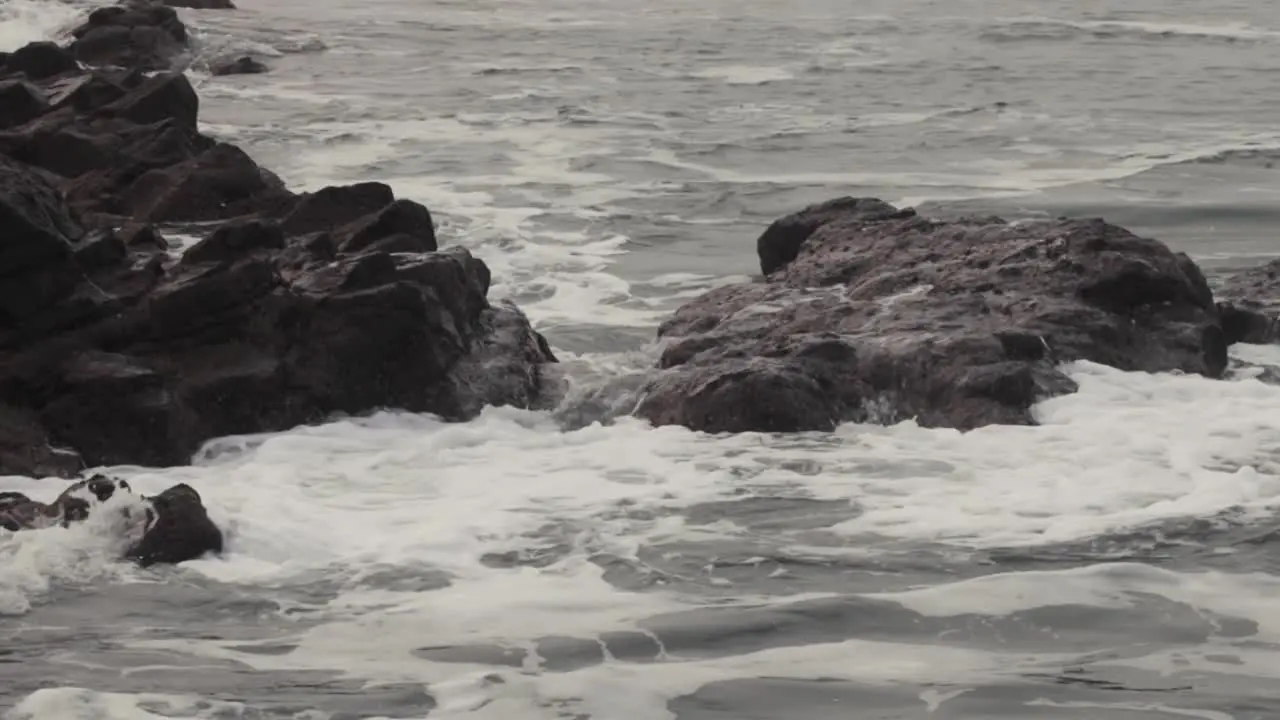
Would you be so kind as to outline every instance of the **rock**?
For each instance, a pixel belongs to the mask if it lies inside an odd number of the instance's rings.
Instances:
[[[51,83],[46,83],[45,87],[49,93],[49,104],[54,110],[69,106],[79,113],[88,113],[107,106],[121,99],[130,90],[109,73],[96,70],[92,70],[82,74],[69,76]]]
[[[1280,342],[1280,259],[1240,272],[1221,281],[1216,294],[1225,301],[1218,304],[1224,327],[1229,342],[1264,344]]]
[[[41,529],[58,526],[67,527],[71,524],[87,520],[94,506],[107,502],[119,491],[131,493],[131,489],[127,481],[114,479],[101,475],[96,475],[68,486],[53,502],[47,504],[33,500],[21,493],[13,492],[0,493],[0,527],[12,532]]]
[[[83,278],[83,274],[73,261],[73,247],[85,234],[72,218],[59,197],[56,188],[43,178],[20,165],[0,156],[0,226],[5,232],[0,238],[0,348],[4,345],[4,336],[19,329],[39,313],[70,294]]]
[[[74,256],[80,268],[89,271],[116,266],[127,258],[127,249],[122,238],[114,232],[102,230],[98,230],[88,236],[75,250]]]
[[[257,250],[279,250],[285,247],[283,231],[277,223],[255,219],[229,222],[219,227],[206,238],[187,249],[182,258],[183,263],[229,262],[248,255]]]
[[[379,183],[363,183],[297,195],[238,148],[199,134],[199,98],[184,74],[167,69],[187,45],[186,29],[171,8],[139,0],[94,11],[76,31],[69,51],[95,67],[79,70],[71,54],[52,45],[33,45],[2,60],[5,71],[25,74],[0,80],[0,360],[0,473],[68,476],[91,464],[185,464],[204,441],[223,435],[281,430],[341,414],[393,407],[463,420],[488,404],[543,406],[560,392],[543,367],[556,361],[546,342],[513,305],[488,303],[489,268],[457,247],[440,253],[431,212]],[[203,236],[175,260],[156,223],[222,223],[215,227],[182,228]]]
[[[392,407],[461,419],[473,416],[487,403],[531,407],[552,397],[541,366],[556,362],[545,341],[514,306],[488,304],[489,269],[463,248],[434,251],[435,236],[426,207],[395,199],[361,217],[350,218],[365,201],[384,199],[378,191],[327,188],[310,197],[365,197],[327,215],[291,197],[285,215],[301,228],[342,221],[332,233],[348,246],[407,238],[412,251],[394,254],[367,248],[336,256],[329,232],[287,236],[282,223],[259,216],[232,219],[186,250],[177,263],[164,263],[155,228],[136,220],[117,230],[80,231],[51,189],[30,177],[31,169],[8,163],[13,180],[0,183],[0,208],[12,207],[24,230],[0,248],[2,267],[24,268],[21,278],[64,272],[63,283],[37,307],[28,293],[12,299],[11,316],[25,320],[0,362],[0,388],[25,420],[31,445],[73,447],[91,465],[136,464],[161,466],[186,463],[204,441],[222,435],[280,430],[343,413]],[[43,460],[0,446],[0,471],[27,471]],[[20,278],[0,283],[0,291],[23,285]]]
[[[100,115],[124,118],[137,125],[148,125],[172,119],[178,128],[192,134],[196,133],[199,101],[197,94],[184,74],[170,72],[156,75],[144,81],[140,86],[124,95],[117,100],[101,108]]]
[[[1101,220],[1060,220],[1012,224],[995,217],[935,222],[873,199],[844,198],[809,208],[774,223],[757,242],[765,280],[717,288],[680,308],[658,331],[666,343],[658,374],[645,386],[638,414],[658,424],[677,424],[710,432],[827,430],[842,422],[893,422],[912,417],[923,425],[969,429],[995,423],[1032,424],[1031,405],[1044,397],[1074,391],[1074,383],[1057,368],[1061,362],[1083,359],[1137,372],[1181,371],[1219,378],[1226,367],[1228,336],[1208,284],[1190,258]]]
[[[230,0],[163,0],[164,4],[171,7],[184,8],[203,10],[236,9],[236,5]]]
[[[0,81],[0,130],[11,128],[24,124],[45,113],[50,107],[41,90],[23,80]]]
[[[300,235],[323,231],[331,231],[340,226],[348,224],[390,205],[395,199],[392,189],[384,183],[369,182],[346,186],[332,186],[300,196],[298,201],[282,222],[284,230],[291,235]]]
[[[35,414],[30,411],[0,403],[0,475],[18,475],[38,478],[43,477],[71,478],[78,474],[84,467],[83,461],[75,451],[51,446],[44,430]]]
[[[189,160],[166,168],[152,170],[142,175],[120,197],[120,210],[135,220],[147,222],[197,222],[221,220],[253,214],[267,208],[285,206],[293,202],[293,197],[274,174],[261,168],[239,148],[225,144],[219,144]]]
[[[199,494],[187,484],[180,484],[169,488],[158,495],[146,499],[150,505],[150,512],[154,513],[141,540],[127,551],[126,557],[144,567],[156,564],[175,564],[199,558],[209,554],[222,554],[224,540],[222,532],[211,520]]]
[[[383,208],[334,231],[336,246],[340,252],[353,253],[369,248],[374,242],[396,235],[407,235],[416,252],[429,252],[437,249],[433,220],[427,208],[410,200],[400,199],[392,202]]]
[[[116,231],[116,235],[120,238],[127,248],[147,250],[165,250],[169,249],[169,244],[153,225],[138,223],[129,223]]]
[[[79,66],[72,55],[52,42],[41,41],[30,43],[13,52],[9,57],[6,65],[9,71],[24,74],[28,80],[42,80],[78,70]]]
[[[124,524],[140,526],[141,537],[126,548],[124,556],[144,567],[159,564],[176,564],[223,551],[223,533],[210,519],[199,494],[187,484],[178,484],[155,496],[138,498],[140,507],[124,504],[119,507]],[[38,530],[84,522],[104,504],[119,494],[134,495],[128,481],[98,474],[71,484],[54,501],[45,504],[18,492],[0,492],[0,527],[11,532]]]
[[[158,3],[136,2],[97,9],[92,12],[85,23],[71,32],[75,38],[69,48],[77,60],[86,64],[100,66],[112,66],[142,70],[166,70],[173,66],[175,60],[186,52],[187,30],[174,9]]]
[[[210,66],[210,73],[214,76],[223,76],[267,73],[269,69],[265,64],[249,56],[240,56],[242,57],[224,59],[213,62]]]

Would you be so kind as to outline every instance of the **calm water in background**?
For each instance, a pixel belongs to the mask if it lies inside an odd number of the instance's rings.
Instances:
[[[629,421],[564,432],[554,416],[497,409],[461,426],[398,413],[210,445],[190,469],[118,468],[146,492],[183,480],[198,487],[232,539],[228,557],[146,574],[109,562],[101,527],[0,538],[0,705],[17,718],[323,718],[390,717],[705,719],[753,718],[1255,720],[1280,716],[1280,617],[1273,532],[1280,493],[1280,388],[1251,379],[1259,366],[1280,367],[1280,350],[1241,346],[1236,378],[1228,382],[1074,367],[1082,392],[1041,406],[1042,426],[971,432],[850,426],[828,435],[711,437]],[[620,2],[464,2],[244,0],[236,13],[184,13],[200,37],[194,68],[206,131],[238,144],[297,188],[378,179],[433,209],[443,241],[468,245],[494,269],[496,296],[516,298],[552,343],[581,392],[651,365],[655,325],[689,296],[755,272],[754,237],[774,217],[837,195],[871,195],[938,214],[1101,215],[1189,252],[1211,268],[1240,267],[1277,254],[1280,18],[1267,2],[975,2]],[[0,42],[9,47],[59,30],[76,8],[31,0],[0,0]],[[265,76],[208,78],[202,61],[225,52],[260,52],[274,68]],[[53,496],[57,487],[6,477],[0,486]]]

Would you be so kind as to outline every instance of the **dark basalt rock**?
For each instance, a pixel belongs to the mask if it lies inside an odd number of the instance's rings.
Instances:
[[[137,520],[141,536],[126,549],[124,557],[145,567],[157,564],[175,564],[223,552],[223,533],[210,519],[199,494],[187,484],[178,484],[153,497],[141,497],[138,506],[121,505],[122,519],[127,523]],[[100,506],[120,494],[133,495],[128,481],[97,474],[72,484],[49,503],[43,503],[16,492],[0,492],[0,527],[11,532],[38,530],[84,522],[93,514],[103,510]]]
[[[75,39],[68,48],[76,59],[88,65],[121,67],[146,71],[169,69],[175,60],[187,51],[187,30],[173,8],[159,3],[129,2],[124,4],[101,8],[91,12],[86,22],[71,32]]]
[[[187,484],[180,484],[169,488],[158,495],[147,499],[150,505],[150,513],[154,513],[141,540],[127,551],[126,557],[146,567],[156,564],[175,564],[199,558],[209,554],[220,554],[224,548],[223,533],[211,520],[199,494]]]
[[[37,81],[76,71],[80,68],[71,53],[52,42],[46,41],[31,42],[10,54],[5,65],[7,72],[23,74],[28,80]]]
[[[412,236],[415,252],[394,254],[360,247],[354,252],[317,251],[314,235],[287,236],[279,222],[258,217],[237,219],[217,228],[170,266],[162,263],[146,226],[83,233],[53,191],[10,161],[0,160],[0,211],[18,231],[2,248],[4,265],[23,271],[1,284],[0,302],[12,341],[0,357],[0,387],[36,418],[49,443],[75,448],[90,464],[185,464],[204,440],[227,434],[276,430],[322,419],[334,412],[357,413],[385,406],[432,412],[454,419],[470,418],[486,404],[532,405],[544,397],[541,367],[555,358],[514,306],[491,307],[486,299],[490,271],[461,247],[433,252],[435,239],[425,207],[397,199],[362,217],[326,216],[346,248],[354,237],[377,245],[379,232]],[[0,467],[31,469],[32,459],[0,456]]]
[[[1280,342],[1280,260],[1274,260],[1264,265],[1252,268],[1223,279],[1216,294],[1222,301],[1218,305],[1224,328],[1230,342],[1265,344]]]
[[[390,407],[467,419],[487,404],[534,406],[554,394],[543,378],[545,364],[556,362],[546,343],[515,306],[488,304],[489,268],[460,247],[440,251],[430,211],[376,182],[296,194],[237,147],[207,138],[198,129],[199,99],[188,79],[168,64],[186,50],[187,31],[171,7],[132,1],[94,11],[76,31],[70,50],[89,63],[124,66],[78,69],[69,51],[38,43],[8,57],[0,71],[0,98],[15,98],[0,111],[0,404],[0,472],[67,476],[88,464],[182,464],[207,439],[228,434],[278,430],[343,414]],[[156,225],[202,223],[202,239],[175,261]]]
[[[0,82],[0,130],[22,125],[44,114],[49,108],[49,104],[42,91],[25,80],[15,79]]]
[[[682,307],[659,330],[666,343],[658,375],[645,387],[638,413],[658,424],[678,424],[705,431],[779,431],[824,430],[846,421],[893,422],[912,417],[924,425],[969,429],[993,423],[1032,424],[1031,404],[1075,387],[1057,366],[1081,358],[1123,369],[1152,372],[1177,371],[1219,377],[1227,365],[1227,345],[1239,335],[1227,326],[1202,273],[1187,256],[1100,220],[1060,220],[1013,224],[994,217],[937,222],[873,199],[844,198],[809,208],[774,223],[757,241],[765,280],[718,288]]]

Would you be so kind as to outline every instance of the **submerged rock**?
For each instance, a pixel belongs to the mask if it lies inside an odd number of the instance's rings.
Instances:
[[[774,223],[757,241],[764,279],[715,289],[680,308],[658,331],[666,343],[657,376],[644,388],[638,414],[658,424],[678,424],[704,431],[823,431],[845,421],[889,423],[912,417],[923,425],[969,429],[993,423],[1033,424],[1032,403],[1076,388],[1058,365],[1078,358],[1138,372],[1180,371],[1219,378],[1226,368],[1229,337],[1205,277],[1187,256],[1101,220],[1059,220],[1017,223],[987,217],[937,222],[873,199],[843,198],[808,208]]]
[[[227,58],[216,61],[210,64],[210,73],[215,76],[222,76],[266,73],[269,69],[265,64],[249,56],[241,56],[234,58]]]
[[[140,497],[140,507],[125,504],[118,508],[125,526],[136,524],[138,531],[125,551],[125,557],[145,567],[156,564],[175,564],[223,552],[223,533],[210,519],[198,493],[187,484],[178,484],[153,497]],[[98,474],[71,484],[51,503],[42,503],[17,492],[0,492],[0,528],[13,532],[69,526],[86,520],[119,493],[133,494],[127,481]],[[141,515],[135,518],[133,513],[140,511]]]

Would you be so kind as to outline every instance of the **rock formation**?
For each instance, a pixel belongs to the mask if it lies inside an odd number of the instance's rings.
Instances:
[[[173,564],[223,551],[223,535],[209,518],[198,493],[187,485],[179,484],[156,496],[139,498],[139,506],[122,505],[117,508],[126,527],[133,524],[138,532],[125,551],[125,556],[145,567],[160,563]],[[101,512],[103,504],[121,494],[132,495],[132,489],[127,481],[98,474],[69,485],[52,503],[41,503],[16,492],[0,492],[0,528],[13,532],[69,526],[86,520],[94,513]]]
[[[666,343],[657,374],[643,390],[638,414],[658,424],[678,424],[704,431],[821,431],[846,421],[889,423],[913,417],[922,425],[970,429],[994,423],[1032,424],[1031,406],[1040,399],[1076,389],[1058,365],[1079,358],[1134,371],[1178,371],[1218,378],[1227,366],[1227,344],[1266,333],[1236,328],[1234,317],[1265,323],[1265,315],[1233,304],[1218,305],[1201,271],[1187,256],[1098,219],[1011,223],[989,216],[941,223],[872,199],[843,198],[808,208],[773,223],[757,241],[764,280],[716,288],[682,307],[658,331]]]
[[[130,2],[92,11],[65,47],[41,40],[0,58],[0,474],[72,476],[87,464],[184,465],[202,442],[216,436],[279,430],[341,414],[389,407],[466,419],[488,404],[537,405],[552,398],[543,375],[556,358],[516,306],[487,300],[491,274],[485,264],[462,247],[439,248],[430,211],[378,182],[296,194],[239,148],[198,132],[199,97],[183,73],[170,68],[190,52],[185,26],[171,6],[231,8],[231,2]],[[173,253],[164,237],[173,223],[190,233],[194,222],[204,238],[182,253]],[[191,489],[159,495],[186,517],[201,503]],[[165,558],[169,547],[158,540],[140,551],[142,557]]]

